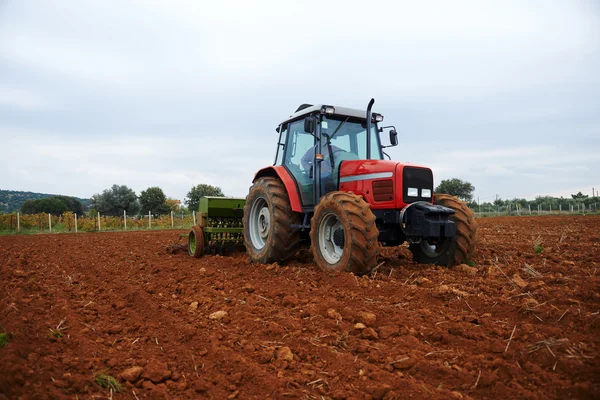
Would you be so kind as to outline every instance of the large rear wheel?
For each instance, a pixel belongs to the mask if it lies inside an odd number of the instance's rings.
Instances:
[[[450,266],[461,264],[470,261],[474,253],[477,242],[477,225],[474,213],[468,208],[467,204],[456,197],[444,194],[434,194],[434,203],[454,210],[455,214],[450,216],[450,220],[454,221],[456,228],[455,236],[451,238],[444,238],[437,240],[428,240],[424,239],[417,243],[411,244],[409,247],[416,262],[424,264],[434,264]]]
[[[243,225],[245,246],[252,262],[263,263],[281,262],[293,257],[300,243],[300,237],[299,228],[291,226],[300,224],[300,215],[292,211],[288,195],[284,185],[277,177],[262,177],[255,181],[251,188],[244,207]]]
[[[368,273],[374,268],[379,248],[378,240],[379,232],[375,223],[375,217],[368,204],[361,197],[351,193],[337,191],[326,194],[315,209],[311,222],[311,228],[310,235],[314,259],[317,265],[325,271],[346,271],[361,275]]]

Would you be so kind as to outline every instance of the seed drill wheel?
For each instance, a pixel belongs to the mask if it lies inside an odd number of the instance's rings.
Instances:
[[[204,239],[204,235],[201,227],[196,225],[192,227],[189,233],[188,238],[188,254],[196,258],[199,258],[203,256],[205,247]]]
[[[474,213],[468,208],[467,204],[456,197],[444,194],[434,194],[434,203],[445,207],[452,208],[456,213],[449,218],[456,224],[456,232],[454,237],[440,240],[436,242],[425,240],[409,246],[415,261],[424,264],[434,264],[450,266],[457,265],[470,261],[474,253],[477,242],[477,225]]]
[[[361,197],[351,193],[336,191],[325,195],[315,209],[311,222],[311,228],[310,235],[314,260],[319,267],[326,271],[345,271],[360,275],[368,273],[375,267],[376,259],[379,249],[378,239],[379,233],[375,223],[376,218],[369,206]]]
[[[284,185],[280,180],[274,177],[262,177],[255,181],[251,188],[244,207],[243,218],[244,242],[248,253],[252,262],[263,263],[281,262],[293,257],[299,245],[300,239],[299,228],[291,228],[291,224],[300,224],[300,215],[292,211],[288,195]]]

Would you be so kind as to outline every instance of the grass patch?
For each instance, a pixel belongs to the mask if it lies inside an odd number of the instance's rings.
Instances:
[[[8,345],[9,341],[9,334],[4,332],[5,333],[0,333],[0,348],[5,347]]]
[[[52,339],[59,339],[63,337],[64,336],[63,331],[69,327],[63,325],[65,321],[64,319],[59,322],[59,324],[55,327],[57,328],[50,328],[50,334],[49,334]]]
[[[536,254],[540,254],[544,249],[544,248],[542,245],[542,240],[541,236],[538,236],[533,242],[533,244],[534,250]]]
[[[544,247],[540,245],[536,245],[535,248],[535,253],[538,254],[542,253],[544,249]]]
[[[65,335],[60,331],[62,330],[56,329],[50,329],[50,331],[49,335],[53,338],[54,338],[58,339],[63,337]]]
[[[107,389],[111,389],[115,392],[119,392],[121,389],[121,385],[113,376],[102,373],[97,375],[96,374],[95,381],[100,387]]]

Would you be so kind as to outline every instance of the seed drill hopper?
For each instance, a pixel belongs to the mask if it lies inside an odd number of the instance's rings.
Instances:
[[[205,254],[210,254],[214,253],[222,255],[223,251],[234,248],[237,244],[243,246],[243,239],[242,235],[243,231],[243,208],[245,204],[245,199],[241,198],[207,197],[200,198],[199,210],[197,217],[197,224],[191,228],[188,237],[188,253],[192,256],[198,258]]]
[[[179,248],[187,248],[189,255],[198,258],[206,254],[216,254],[223,255],[223,253],[234,249],[238,247],[243,247],[243,208],[245,204],[245,199],[241,198],[209,197],[201,197],[199,205],[199,209],[196,215],[196,223],[190,230],[188,234],[182,234],[180,239],[187,237],[187,246],[174,244],[168,247],[167,251],[173,253]]]

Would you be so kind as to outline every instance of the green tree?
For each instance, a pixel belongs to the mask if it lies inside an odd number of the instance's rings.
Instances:
[[[38,212],[37,209],[37,201],[35,200],[26,200],[21,206],[20,212],[23,214],[34,214]]]
[[[60,200],[66,204],[68,208],[68,212],[69,211],[79,214],[77,215],[81,215],[84,213],[84,209],[83,205],[80,201],[73,197],[58,195],[60,196],[55,196],[52,198],[56,198]]]
[[[50,197],[52,198],[47,198],[36,200],[36,208],[38,213],[42,212],[51,214],[55,215],[59,215],[69,210],[68,206],[60,199],[56,197]]]
[[[150,212],[157,214],[164,214],[170,212],[169,208],[166,204],[167,199],[162,189],[158,187],[151,187],[141,192],[139,197],[139,201],[141,209],[141,214],[147,214]]]
[[[576,193],[578,194],[571,194],[571,197],[575,200],[580,201],[585,199],[588,198],[588,195],[585,195],[581,192]]]
[[[471,202],[473,199],[473,194],[475,187],[469,182],[461,180],[457,178],[453,178],[446,180],[442,180],[439,185],[435,188],[435,192],[438,193],[447,194],[458,197],[460,199],[466,202]]]
[[[133,190],[124,185],[118,185],[114,184],[110,189],[106,189],[100,194],[94,194],[91,199],[91,207],[97,210],[102,215],[121,216],[125,210],[128,214],[136,214],[139,210],[139,204],[137,196]]]
[[[200,184],[191,188],[186,197],[185,202],[189,209],[193,211],[198,211],[199,207],[199,201],[201,197],[210,196],[217,196],[222,197],[224,195],[220,187],[210,185],[206,184]]]
[[[53,196],[51,197],[33,200],[28,200],[23,203],[20,210],[24,214],[42,213],[43,212],[57,215],[67,211],[71,211],[79,214],[83,214],[83,206],[81,202],[74,198],[67,196]]]

